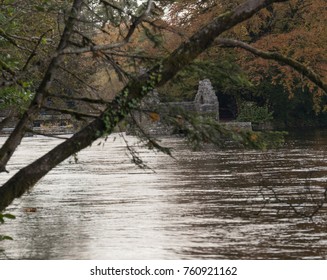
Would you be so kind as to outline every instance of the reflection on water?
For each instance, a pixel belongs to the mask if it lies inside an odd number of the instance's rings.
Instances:
[[[265,152],[234,150],[226,151],[211,149],[195,152],[188,150],[179,139],[165,139],[163,143],[174,148],[175,159],[140,148],[140,155],[156,172],[138,169],[131,162],[121,138],[113,136],[103,145],[95,144],[78,155],[78,163],[68,160],[56,168],[29,193],[9,207],[8,211],[18,217],[0,227],[1,232],[12,236],[16,240],[1,242],[8,256],[17,259],[264,259],[327,258],[327,208],[322,202],[326,200],[327,174],[327,130],[290,134],[284,148]],[[37,137],[26,138],[8,168],[14,172],[59,142],[59,140]],[[25,207],[36,207],[38,211],[30,213],[23,212]],[[4,182],[8,175],[1,174],[0,180]],[[128,137],[130,144],[136,139]]]

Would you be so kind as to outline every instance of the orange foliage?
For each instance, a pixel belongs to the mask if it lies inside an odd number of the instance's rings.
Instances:
[[[277,52],[297,60],[321,75],[326,82],[327,64],[327,6],[325,0],[310,0],[306,1],[292,0],[286,5],[281,5],[278,10],[274,9],[265,14],[261,13],[246,23],[246,32],[242,37],[249,40],[251,34],[258,32],[262,26],[267,23],[259,20],[265,18],[270,21],[269,31],[255,41],[253,45],[258,48],[265,50]],[[292,98],[295,88],[309,89],[313,93],[314,99],[318,100],[324,93],[305,78],[291,68],[283,66],[275,62],[270,61],[255,57],[242,51],[241,56],[244,68],[247,70],[254,83],[258,83],[267,77],[272,75],[272,79],[273,83],[282,83]],[[316,110],[322,109],[317,107]]]
[[[274,5],[261,11],[249,20],[239,25],[224,34],[224,36],[241,40],[265,51],[275,51],[297,60],[325,78],[327,70],[327,9],[326,0],[291,0],[284,4]],[[211,0],[207,1],[191,0],[180,0],[171,5],[166,15],[151,22],[145,22],[138,26],[130,40],[129,44],[119,49],[121,56],[112,55],[113,60],[124,69],[136,70],[146,67],[146,60],[122,56],[125,54],[138,54],[145,57],[161,57],[172,51],[182,42],[188,39],[190,35],[217,16],[244,1]],[[318,112],[318,101],[324,93],[309,81],[290,67],[284,66],[276,62],[257,57],[245,51],[236,50],[235,56],[254,84],[258,84],[267,78],[271,79],[273,84],[282,83],[291,98],[297,88],[308,89],[313,93],[313,97],[316,101]],[[107,44],[121,41],[127,33],[129,26],[122,25],[113,27],[105,26],[104,32],[95,38],[96,43]],[[221,59],[224,55],[224,51],[219,46],[214,46],[202,56],[214,59]],[[160,37],[161,43],[157,45],[152,41],[148,39],[149,34]]]
[[[322,77],[326,77],[327,67],[327,9],[326,0],[291,0],[286,3],[275,5],[261,11],[249,20],[237,26],[232,30],[225,33],[224,36],[244,41],[262,50],[278,52],[299,61],[312,69]],[[296,88],[309,89],[312,93],[317,105],[316,110],[322,109],[318,106],[318,99],[325,93],[290,67],[284,66],[276,62],[260,58],[246,52],[237,50],[236,54],[240,63],[248,74],[255,85],[268,78],[272,78],[272,83],[282,83],[291,98]],[[186,37],[216,16],[224,12],[229,8],[245,1],[227,1],[223,0],[209,1],[183,0],[178,2],[170,8],[169,23],[176,26],[180,31],[182,29]],[[167,36],[170,42],[170,47],[173,49],[176,35],[171,34]],[[216,55],[215,59],[217,59],[217,53],[221,54],[224,51],[219,50],[211,50],[211,54]],[[326,78],[322,79],[327,82]]]

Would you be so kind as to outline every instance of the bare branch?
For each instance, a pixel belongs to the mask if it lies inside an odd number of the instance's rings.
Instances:
[[[166,25],[168,26],[164,26],[156,23],[156,21],[150,20],[145,19],[144,21],[155,28],[162,30],[164,30],[170,32],[174,34],[176,34],[183,38],[187,38],[187,34],[183,32],[180,31],[172,26]]]
[[[134,54],[130,52],[126,52],[114,51],[104,51],[104,53],[109,55],[121,57],[125,57],[137,59],[148,60],[157,60],[161,58],[158,56],[153,56],[137,54]]]
[[[77,119],[86,118],[97,118],[100,116],[98,115],[91,114],[87,113],[84,113],[68,109],[59,108],[44,106],[42,108],[46,109],[46,110],[59,112],[64,114],[68,114],[73,116],[77,118]]]
[[[22,67],[22,71],[25,71],[27,68],[29,63],[36,54],[36,52],[39,46],[42,42],[43,39],[47,33],[51,31],[51,29],[49,29],[49,30],[42,34],[39,38],[33,50],[27,60],[23,68]]]
[[[30,42],[38,42],[40,37],[34,37],[36,36],[29,37],[19,36],[14,34],[10,34],[9,36],[14,39],[19,40]],[[45,43],[52,43],[55,41],[51,38],[45,38],[43,39],[47,42]],[[52,31],[52,30],[53,29],[49,30]]]
[[[90,52],[102,51],[112,49],[119,48],[127,44],[130,40],[136,29],[138,25],[144,21],[149,15],[151,11],[153,5],[153,1],[149,0],[147,6],[146,10],[138,17],[135,17],[131,25],[128,29],[127,35],[119,42],[101,45],[94,45],[88,46],[81,48],[67,48],[61,51],[61,54],[80,54]],[[106,2],[108,1],[104,1],[102,2]]]
[[[50,94],[49,97],[62,98],[60,99],[72,100],[84,102],[94,104],[101,104],[103,105],[111,103],[109,102],[111,101],[106,101],[102,99],[96,99],[85,97],[76,97],[65,95],[58,95]]]
[[[31,129],[28,129],[27,132],[32,134],[35,135],[45,136],[51,138],[63,140],[65,140],[69,139],[69,138],[61,136],[50,134],[45,133],[37,132]]]
[[[0,37],[3,37],[5,39],[11,44],[21,50],[26,51],[32,52],[33,51],[27,48],[22,46],[21,46],[7,33],[1,28],[0,29]]]
[[[77,76],[77,75],[66,68],[60,65],[57,67],[61,69],[70,75],[79,82],[84,85],[90,89],[94,92],[97,92],[97,89],[92,86],[84,81],[83,79]]]
[[[122,13],[125,13],[124,9],[113,3],[106,0],[100,0],[100,3],[102,3],[106,6],[109,6],[114,9]]]

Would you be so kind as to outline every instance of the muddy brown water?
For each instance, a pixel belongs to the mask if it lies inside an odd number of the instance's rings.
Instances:
[[[327,130],[313,130],[290,133],[283,148],[264,152],[251,150],[221,150],[209,148],[195,152],[186,147],[180,139],[166,138],[162,143],[173,148],[176,159],[142,148],[138,149],[140,157],[154,170],[142,170],[132,164],[123,140],[118,134],[112,136],[105,142],[95,144],[78,154],[77,164],[72,157],[53,170],[24,197],[15,201],[6,211],[16,215],[16,220],[8,221],[0,227],[0,232],[13,237],[15,241],[0,242],[0,248],[5,249],[6,256],[2,254],[0,258],[25,259],[327,259],[327,205],[325,189],[327,185]],[[60,140],[37,136],[25,138],[8,167],[12,174],[27,163],[57,144]],[[136,139],[126,135],[127,140],[132,146]],[[9,175],[1,174],[0,181],[4,182]],[[27,211],[31,207],[36,211]]]

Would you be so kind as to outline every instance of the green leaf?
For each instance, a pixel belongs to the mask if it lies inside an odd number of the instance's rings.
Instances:
[[[47,39],[43,37],[41,40],[41,44],[44,45],[48,44],[47,43]]]
[[[13,238],[9,236],[0,235],[0,241],[7,240],[13,240]]]
[[[4,217],[8,219],[13,219],[17,218],[13,215],[8,213],[7,214],[3,214],[3,218]]]
[[[24,88],[28,88],[29,87],[29,83],[25,81],[22,83],[22,85]]]

